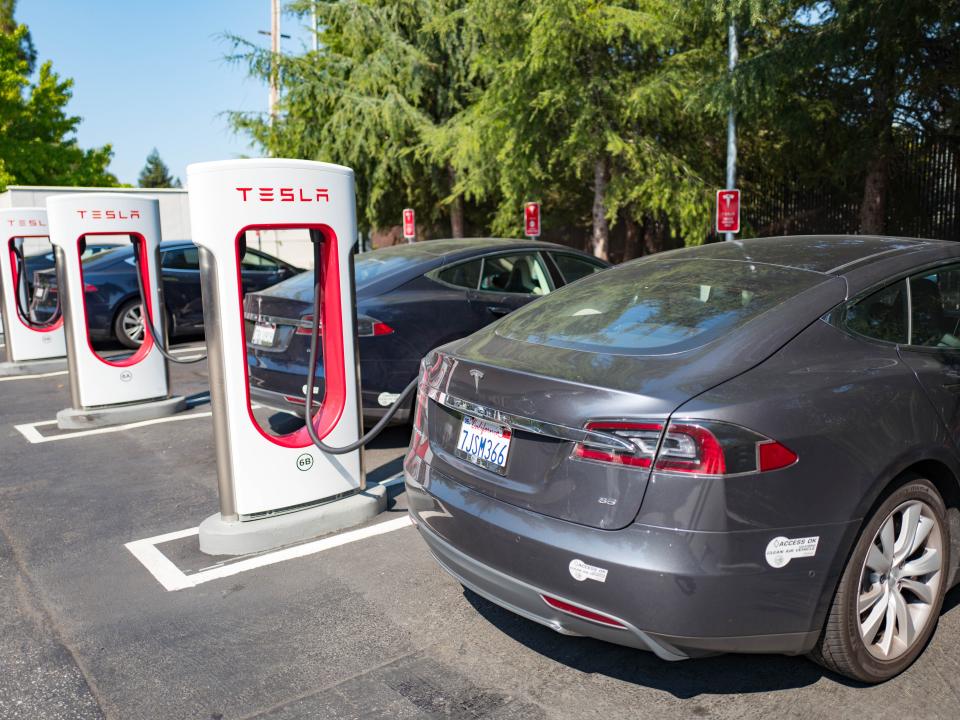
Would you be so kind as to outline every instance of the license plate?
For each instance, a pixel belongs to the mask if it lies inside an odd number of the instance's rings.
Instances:
[[[274,344],[276,333],[276,325],[271,323],[261,322],[257,322],[254,328],[252,343],[254,345],[270,347]]]
[[[40,299],[42,299],[45,293],[45,289],[42,287],[38,287],[34,289],[36,290],[34,292],[35,298]]]
[[[457,455],[475,464],[500,474],[504,474],[511,441],[511,432],[509,428],[490,422],[464,415],[462,422],[456,450]]]

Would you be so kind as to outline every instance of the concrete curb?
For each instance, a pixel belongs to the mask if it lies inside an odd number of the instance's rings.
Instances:
[[[48,372],[54,372],[67,370],[67,362],[66,358],[56,358],[52,359],[17,361],[10,361],[0,362],[0,377],[6,377],[20,375],[40,374]]]
[[[361,493],[311,508],[255,520],[225,522],[219,513],[207,518],[199,525],[199,543],[201,552],[211,555],[243,555],[273,549],[327,534],[368,521],[386,509],[388,488],[378,485],[369,488]]]
[[[186,409],[186,399],[180,395],[159,400],[113,406],[79,409],[67,408],[57,412],[57,425],[60,430],[80,430],[104,427],[167,417]]]

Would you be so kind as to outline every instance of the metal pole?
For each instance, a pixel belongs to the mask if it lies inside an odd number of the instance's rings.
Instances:
[[[732,189],[736,188],[736,169],[737,153],[736,130],[736,116],[733,98],[728,109],[727,140],[726,189]],[[732,78],[738,59],[738,53],[737,34],[735,20],[731,13],[728,31],[728,72],[732,83]],[[732,242],[735,238],[735,233],[727,232],[724,239]]]
[[[271,66],[269,100],[269,111],[272,124],[276,116],[279,92],[278,87],[279,77],[278,58],[280,50],[280,0],[271,0]]]

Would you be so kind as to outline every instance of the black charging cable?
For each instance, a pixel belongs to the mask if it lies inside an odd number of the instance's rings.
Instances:
[[[141,314],[145,332],[151,336],[158,350],[164,358],[171,362],[182,364],[193,364],[208,359],[206,354],[200,356],[188,358],[178,358],[171,353],[158,338],[158,334],[153,326],[151,316],[148,310],[149,306],[146,299],[146,294],[143,282],[139,243],[133,242],[137,284],[141,302]]]
[[[13,251],[16,261],[16,268],[14,286],[15,302],[17,310],[23,320],[32,329],[42,329],[51,327],[59,321],[62,315],[60,301],[60,295],[58,291],[56,303],[53,313],[50,317],[42,321],[35,320],[30,317],[29,309],[24,304],[25,300],[22,291],[22,280],[27,265],[21,248],[14,244]]]
[[[314,245],[314,303],[309,356],[305,411],[306,427],[310,438],[315,446],[325,453],[333,455],[345,454],[363,447],[380,434],[389,422],[417,388],[418,378],[412,380],[373,428],[356,441],[345,446],[335,447],[323,443],[317,434],[313,419],[312,404],[317,362],[317,351],[320,332],[322,304],[321,251],[321,242],[316,238],[312,238]]]

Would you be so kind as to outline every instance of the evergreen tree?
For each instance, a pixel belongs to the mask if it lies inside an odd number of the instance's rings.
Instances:
[[[380,228],[399,224],[403,207],[414,206],[424,226],[449,226],[441,233],[461,237],[470,223],[471,208],[464,206],[448,151],[434,140],[456,114],[466,107],[476,86],[471,67],[473,50],[463,27],[462,11],[467,0],[332,0],[328,1],[296,0],[289,9],[306,16],[315,5],[319,30],[319,51],[273,58],[268,51],[235,37],[235,59],[248,64],[252,75],[267,81],[273,62],[279,62],[282,91],[279,116],[272,121],[261,113],[230,113],[232,127],[249,135],[271,155],[332,161],[355,168],[359,207],[369,225]]]
[[[709,221],[711,184],[702,177],[713,156],[704,141],[703,113],[684,103],[684,88],[697,81],[686,69],[690,39],[672,3],[658,0],[527,0],[510,4],[492,0],[472,0],[469,23],[479,33],[476,65],[486,88],[458,119],[453,139],[454,157],[467,196],[496,197],[498,206],[494,222],[495,233],[517,234],[522,201],[537,196],[544,202],[544,218],[565,214],[565,209],[576,208],[572,221],[580,225],[589,216],[590,236],[588,247],[596,256],[608,259],[610,226],[618,217],[650,227],[668,225],[694,242],[701,242]]]
[[[181,185],[179,178],[172,177],[168,168],[159,155],[157,148],[153,148],[146,160],[146,164],[140,173],[138,180],[138,186],[142,188],[179,188]]]

